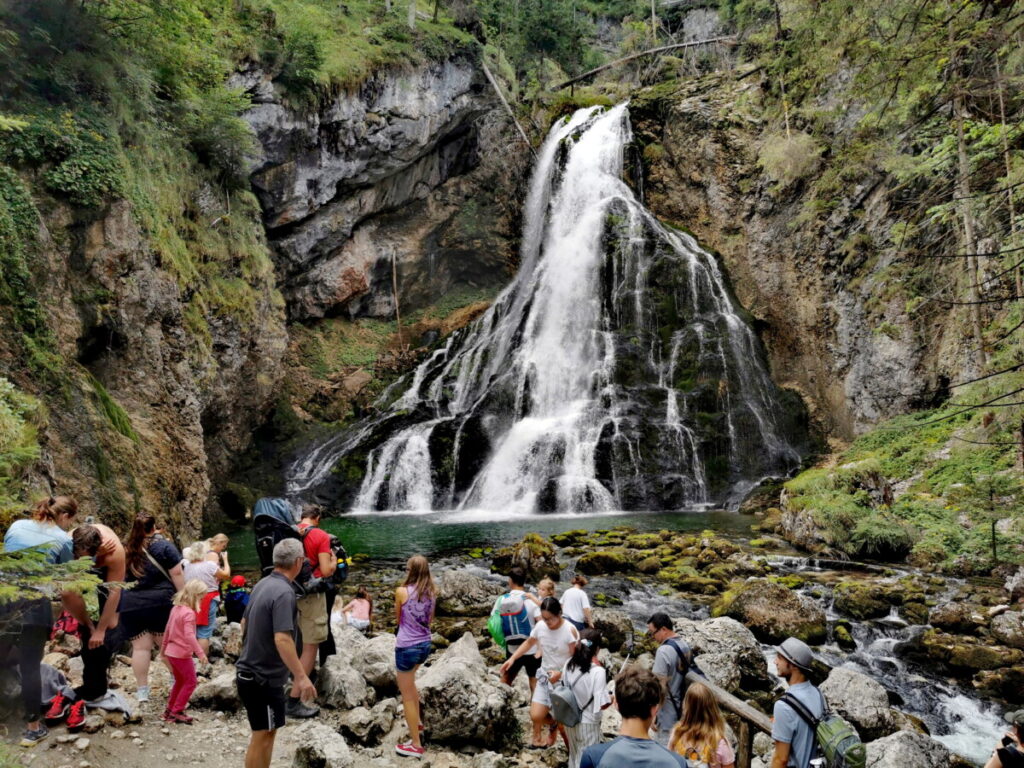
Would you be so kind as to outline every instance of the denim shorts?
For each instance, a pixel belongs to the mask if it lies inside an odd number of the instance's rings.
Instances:
[[[201,625],[197,626],[197,639],[208,639],[212,638],[217,622],[217,615],[219,603],[219,599],[211,599],[209,609],[207,625]]]
[[[432,650],[432,641],[425,641],[423,642],[406,648],[396,647],[395,652],[395,656],[397,671],[406,672],[413,670],[418,665],[422,664],[429,656]]]

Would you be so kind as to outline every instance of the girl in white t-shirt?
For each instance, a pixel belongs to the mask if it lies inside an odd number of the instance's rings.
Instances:
[[[583,751],[587,747],[601,742],[601,711],[612,703],[608,692],[606,672],[597,659],[601,644],[601,635],[597,630],[585,629],[580,634],[580,640],[574,653],[563,669],[562,680],[570,686],[578,704],[582,710],[582,719],[576,726],[566,727],[569,761],[568,768],[579,768]]]
[[[541,620],[534,627],[529,638],[521,644],[500,669],[503,675],[518,658],[539,645],[541,664],[537,672],[537,683],[531,703],[530,715],[533,726],[533,737],[530,748],[543,748],[553,746],[556,740],[559,726],[550,716],[551,701],[550,696],[551,686],[561,678],[563,668],[576,650],[579,634],[575,627],[562,617],[562,607],[557,599],[549,596],[541,604]],[[545,725],[552,727],[547,739],[543,738],[542,730]]]

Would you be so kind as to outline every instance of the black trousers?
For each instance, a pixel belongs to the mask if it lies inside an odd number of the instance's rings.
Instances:
[[[333,634],[330,628],[330,618],[334,603],[338,593],[336,588],[331,588],[325,593],[326,599],[326,608],[328,619],[328,636],[327,640],[319,644],[319,660],[321,665],[325,664],[326,659],[337,652]]]
[[[39,720],[42,707],[41,672],[40,667],[52,623],[51,605],[47,599],[18,601],[5,607],[0,636],[0,662],[7,668],[17,667],[20,680],[21,696],[25,722]]]
[[[118,629],[107,630],[105,642],[95,649],[89,648],[90,631],[84,625],[79,633],[82,643],[81,655],[83,663],[83,684],[74,689],[76,700],[91,701],[100,698],[106,694],[108,687],[108,670],[116,648]]]

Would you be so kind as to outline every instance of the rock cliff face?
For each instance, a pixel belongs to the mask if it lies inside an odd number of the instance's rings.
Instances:
[[[480,165],[481,133],[488,129],[481,119],[489,108],[479,70],[473,61],[459,57],[406,71],[378,73],[355,92],[339,94],[310,114],[288,107],[266,71],[254,70],[238,75],[238,84],[248,89],[256,105],[245,115],[262,147],[251,178],[263,208],[266,229],[276,254],[278,271],[291,317],[303,321],[341,313],[391,318],[394,314],[393,276],[397,278],[400,309],[407,310],[435,301],[456,284],[497,285],[508,276],[502,269],[508,246],[472,251],[467,241],[487,237],[497,217],[485,211],[492,201],[481,201],[481,188],[460,178]]]
[[[803,181],[784,186],[773,181],[758,164],[758,153],[767,132],[759,107],[760,91],[755,76],[737,81],[734,75],[714,75],[654,89],[631,103],[634,126],[644,150],[646,203],[663,219],[691,231],[705,245],[718,251],[743,305],[754,315],[769,354],[775,381],[802,394],[822,434],[848,439],[878,421],[927,402],[930,393],[942,388],[941,372],[952,373],[964,364],[963,336],[946,318],[906,321],[905,299],[887,278],[895,256],[869,244],[886,243],[899,217],[890,187],[879,174],[845,190],[828,215],[807,216],[808,190]],[[921,340],[924,334],[940,341],[927,347]]]

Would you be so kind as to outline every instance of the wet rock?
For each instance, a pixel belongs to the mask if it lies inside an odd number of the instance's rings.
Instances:
[[[856,643],[851,631],[850,625],[844,622],[836,624],[833,630],[833,636],[836,643],[839,647],[845,650],[852,650],[856,648]]]
[[[1002,698],[1011,701],[1019,700],[1020,692],[1024,690],[1024,665],[1019,665],[979,672],[974,679],[975,688],[984,695]]]
[[[343,713],[339,721],[339,731],[345,738],[366,746],[373,746],[380,743],[383,737],[390,731],[399,712],[400,705],[397,700],[392,698],[380,702],[371,709],[364,707],[358,707]]]
[[[836,609],[856,619],[863,620],[887,616],[890,612],[891,606],[887,591],[878,584],[854,582],[842,582],[835,587],[834,593]]]
[[[328,707],[347,709],[373,704],[375,697],[373,689],[369,687],[361,673],[355,669],[347,656],[337,654],[332,656],[321,666],[317,683],[318,701]]]
[[[952,753],[940,743],[923,734],[910,731],[899,731],[893,734],[866,744],[867,759],[866,764],[867,768],[944,768],[951,763]]]
[[[490,581],[466,571],[444,571],[438,580],[437,614],[443,616],[480,616],[489,614],[498,595],[502,594],[503,588],[500,583]]]
[[[513,705],[513,688],[498,682],[489,672],[473,638],[467,634],[449,648],[429,667],[425,669],[417,682],[425,712],[430,724],[430,734],[432,742],[453,746],[472,745],[498,751],[519,746],[520,730]]]
[[[292,763],[293,768],[353,768],[354,760],[345,738],[331,727],[315,721],[307,721],[294,730],[292,737],[297,746]]]
[[[569,547],[581,544],[586,542],[590,536],[590,532],[584,529],[576,529],[553,535],[551,541],[559,547]]]
[[[546,577],[552,578],[555,582],[559,579],[560,569],[553,544],[538,534],[529,533],[519,542],[512,546],[498,550],[494,555],[492,561],[492,570],[505,576],[512,567],[524,568],[528,582],[535,583]]]
[[[975,638],[951,635],[932,629],[924,633],[920,639],[920,647],[930,659],[944,663],[955,670],[971,672],[993,670],[1020,664],[1024,659],[1024,654],[1021,650],[985,644]]]
[[[1024,649],[1024,613],[1009,611],[995,617],[991,622],[990,629],[993,636],[1000,642],[1012,648]]]
[[[759,643],[752,632],[736,620],[728,617],[700,620],[674,618],[673,622],[677,632],[693,649],[696,662],[711,681],[731,692],[739,691],[770,690],[774,683],[768,672],[767,665]]]
[[[605,647],[614,652],[621,652],[627,642],[633,640],[634,628],[631,619],[623,612],[609,608],[598,607],[591,610],[595,629],[601,632]]]
[[[652,556],[643,559],[637,563],[636,568],[639,572],[650,575],[658,572],[662,566],[661,561],[657,556]]]
[[[813,645],[822,642],[826,639],[826,621],[823,609],[808,598],[796,594],[781,586],[762,579],[751,579],[726,593],[713,607],[712,616],[729,616],[743,623],[763,642],[779,643],[791,635]]]
[[[628,551],[617,548],[597,550],[586,553],[579,558],[576,565],[576,571],[588,575],[596,575],[631,572],[635,565]]]
[[[835,668],[819,688],[833,710],[856,728],[865,742],[888,735],[897,730],[894,716],[890,708],[888,695],[884,687],[870,677],[849,669]]]
[[[207,682],[198,685],[191,700],[196,706],[205,706],[220,710],[236,711],[241,705],[235,682],[235,672],[224,672]]]
[[[978,622],[974,617],[977,612],[976,606],[961,602],[949,602],[937,606],[929,612],[929,623],[938,629],[953,633],[970,633],[977,628]]]

